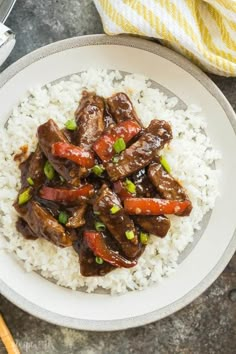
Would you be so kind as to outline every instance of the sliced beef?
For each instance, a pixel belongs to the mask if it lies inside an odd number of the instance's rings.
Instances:
[[[17,222],[16,223],[16,227],[17,231],[21,233],[24,237],[26,239],[34,240],[38,238],[38,236],[31,230],[29,226],[22,218],[18,218]]]
[[[170,220],[166,217],[164,215],[156,216],[146,216],[141,215],[139,216],[134,216],[133,218],[135,222],[136,223],[145,231],[156,236],[162,237],[166,236],[167,233],[170,227]]]
[[[189,198],[185,190],[184,189],[177,180],[176,180],[163,168],[161,164],[157,163],[153,163],[149,166],[148,171],[148,175],[153,184],[156,188],[158,192],[163,199],[174,200],[181,200],[179,201],[189,200]],[[190,205],[182,216],[189,215],[192,209],[192,205]]]
[[[64,142],[68,143],[68,141],[64,135],[60,130],[55,122],[51,119],[45,123],[38,127],[38,135],[39,143],[40,147],[47,158],[57,172],[68,182],[74,185],[79,185],[80,181],[80,167],[74,163],[68,160],[53,156],[51,149],[53,144],[57,142]]]
[[[42,151],[38,145],[35,151],[35,152],[31,153],[27,160],[23,162],[20,166],[21,174],[21,179],[22,187],[26,187],[28,184],[27,179],[29,178],[33,179],[34,187],[39,188],[45,181],[44,167],[46,160],[46,159]]]
[[[37,194],[33,196],[33,199],[45,209],[55,218],[57,219],[59,215],[60,211],[60,207],[61,207],[58,203],[44,199],[40,198],[41,197]],[[64,205],[63,206],[64,208]]]
[[[28,225],[35,235],[42,237],[56,245],[62,247],[67,247],[72,245],[72,240],[69,233],[65,231],[64,227],[60,224],[58,222],[49,212],[44,209],[35,201],[31,200],[26,204],[20,207],[17,202],[14,205],[15,209],[21,217]]]
[[[77,137],[77,144],[84,147],[89,148],[92,146],[95,141],[99,138],[103,131],[105,127],[104,117],[105,105],[103,97],[98,96],[93,92],[84,91],[83,95],[78,108],[75,113],[76,122],[78,126],[77,133],[76,131]]]
[[[104,117],[105,127],[106,129],[111,127],[115,125],[116,124],[114,119],[110,112],[109,108],[107,103],[105,101],[105,108]]]
[[[75,132],[74,130],[70,130],[66,128],[62,128],[64,129],[61,129],[62,134],[63,134],[69,143],[76,145],[76,140],[75,136],[76,138]]]
[[[99,195],[95,201],[93,206],[95,212],[99,213],[99,218],[105,225],[115,239],[116,239],[125,255],[132,258],[136,257],[140,251],[140,246],[138,242],[138,238],[136,230],[134,224],[132,220],[125,212],[117,195],[110,190],[105,184],[101,189]],[[135,236],[132,240],[128,240],[126,236],[126,231],[133,231]],[[111,209],[114,205],[119,206],[120,210],[114,214],[111,214]]]
[[[132,103],[129,98],[125,93],[120,92],[115,94],[107,99],[106,101],[109,108],[109,111],[116,121],[117,123],[130,119],[135,121],[139,123],[140,126],[142,126],[140,119],[139,119],[135,110]]]
[[[161,164],[155,163],[153,163],[149,166],[148,171],[148,175],[153,184],[162,198],[172,200],[184,200],[189,199],[184,189],[177,180],[176,180],[163,168]]]
[[[110,162],[106,164],[106,169],[112,181],[116,181],[124,178],[134,173],[148,165],[152,160],[159,150],[163,148],[165,144],[169,142],[172,138],[172,134],[170,125],[165,121],[156,120],[152,120],[149,126],[145,129],[143,134],[137,141],[124,151],[121,154],[118,163]]]
[[[29,184],[28,185],[27,179],[29,176],[28,172],[30,163],[31,163],[32,158],[34,153],[31,153],[26,160],[22,162],[19,166],[21,173],[21,188],[22,190],[26,188]]]
[[[155,188],[148,177],[145,168],[144,168],[134,173],[131,177],[131,179],[136,186],[136,196],[139,197],[152,197],[156,195],[157,193],[156,189]]]
[[[37,187],[41,186],[45,181],[44,167],[46,160],[45,156],[39,146],[38,145],[34,153],[33,154],[31,161],[29,165],[28,172],[28,177],[31,177],[34,183],[34,186]]]
[[[79,206],[74,208],[72,211],[72,215],[68,220],[66,227],[73,228],[77,228],[82,227],[85,223],[85,214],[87,206],[86,204],[83,204]]]
[[[86,276],[103,276],[116,268],[110,264],[106,262],[104,262],[101,264],[96,263],[96,257],[88,246],[85,239],[81,236],[78,241],[77,240],[74,244],[74,248],[76,252],[77,252],[79,256],[80,270],[81,275]]]

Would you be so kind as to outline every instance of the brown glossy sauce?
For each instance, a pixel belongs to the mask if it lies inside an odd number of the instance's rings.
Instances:
[[[15,155],[14,160],[22,162],[20,166],[21,174],[21,188],[19,194],[30,188],[30,201],[20,206],[17,199],[14,206],[19,216],[16,226],[18,231],[27,239],[35,239],[41,237],[60,247],[73,246],[79,257],[81,275],[90,276],[104,275],[116,268],[113,263],[109,264],[109,257],[99,264],[96,260],[96,254],[84,237],[85,232],[96,232],[96,222],[104,223],[102,234],[102,245],[106,248],[106,252],[122,257],[123,263],[125,265],[124,259],[133,266],[134,260],[138,259],[146,247],[140,241],[140,231],[147,232],[164,238],[170,226],[169,220],[164,216],[129,216],[123,207],[123,203],[115,191],[114,181],[118,181],[124,189],[125,181],[127,177],[136,185],[135,197],[146,198],[157,198],[164,193],[155,179],[155,169],[158,169],[159,164],[154,162],[158,153],[172,138],[171,127],[167,122],[154,120],[150,123],[149,127],[140,131],[127,145],[125,150],[118,155],[118,162],[103,163],[92,149],[93,143],[113,126],[124,120],[132,120],[140,124],[140,120],[137,115],[131,102],[126,94],[118,93],[107,99],[85,91],[75,115],[77,128],[74,132],[66,129],[60,130],[55,122],[51,119],[38,128],[38,145],[35,151],[25,160],[28,149],[27,145],[22,146],[20,154]],[[64,142],[80,146],[94,154],[95,164],[101,166],[105,169],[101,176],[97,176],[92,169],[85,168],[63,158],[55,157],[52,153],[52,145],[56,142]],[[59,189],[76,190],[88,184],[92,185],[94,191],[92,195],[79,197],[73,202],[69,200],[43,199],[40,192],[42,187],[51,189],[55,191]],[[51,181],[45,176],[44,167],[47,160],[51,163],[55,172],[54,177]],[[168,186],[172,193],[177,193],[176,188],[180,186],[172,181]],[[119,206],[119,211],[112,215],[111,210],[114,205]],[[126,236],[126,231],[132,231],[134,237],[130,240]],[[67,218],[63,223],[60,217],[63,212]],[[29,186],[28,181],[29,177],[34,181],[33,186]],[[165,176],[165,182],[171,178]],[[163,188],[167,190],[163,181]],[[99,250],[98,244],[95,249]]]
[[[20,149],[21,151],[18,153],[14,155],[14,161],[20,162],[20,163],[26,159],[28,151],[28,145],[26,144],[20,147]]]

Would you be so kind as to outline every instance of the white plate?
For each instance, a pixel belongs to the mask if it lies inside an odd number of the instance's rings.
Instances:
[[[122,70],[126,72],[143,74],[156,82],[188,104],[195,103],[201,106],[208,122],[208,132],[215,147],[222,152],[223,157],[219,167],[222,171],[220,185],[221,196],[217,199],[215,207],[200,239],[180,264],[176,272],[160,284],[143,291],[130,292],[121,296],[112,296],[104,294],[88,294],[59,287],[35,273],[26,273],[12,256],[4,253],[0,256],[0,289],[3,295],[19,307],[36,316],[53,323],[78,329],[95,330],[115,330],[138,326],[157,320],[171,314],[188,304],[203,292],[217,277],[229,261],[236,248],[236,222],[235,211],[236,189],[236,161],[235,116],[231,107],[223,95],[207,76],[185,59],[169,50],[152,42],[132,37],[108,37],[102,35],[68,39],[42,48],[28,55],[14,64],[0,76],[0,119],[2,128],[12,109],[26,93],[28,89],[38,85],[42,85],[74,73],[80,72],[91,67]]]
[[[9,15],[16,1],[17,0],[0,0],[0,22],[2,22],[4,23]]]

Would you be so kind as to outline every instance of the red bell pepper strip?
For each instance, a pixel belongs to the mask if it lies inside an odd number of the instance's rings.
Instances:
[[[75,201],[80,197],[88,197],[94,193],[94,190],[92,185],[88,184],[76,189],[69,189],[53,188],[45,186],[42,187],[40,191],[40,197],[47,200],[62,202],[65,201]]]
[[[128,192],[124,185],[123,185],[122,181],[118,181],[113,184],[115,193],[118,195],[121,200],[122,201],[123,201],[128,198],[132,198],[132,193]]]
[[[114,143],[115,143],[118,138],[123,138],[125,142],[126,143],[127,143],[136,135],[140,132],[141,128],[138,123],[130,120],[128,120],[118,124],[112,128],[106,133],[101,136],[93,145],[93,149],[97,154],[104,162],[108,161],[114,156],[115,152],[113,148]]]
[[[154,215],[169,214],[173,214],[181,216],[186,216],[190,214],[192,207],[192,203],[188,200],[183,201],[173,200],[169,200],[153,198],[129,198],[124,200],[124,208],[128,214],[135,215]]]
[[[94,231],[84,231],[84,236],[87,242],[89,248],[92,250],[95,255],[100,257],[105,261],[111,264],[116,267],[130,268],[135,266],[137,264],[137,260],[129,260],[120,255],[116,252],[112,250],[107,246],[101,233]]]
[[[95,165],[94,157],[92,153],[82,148],[68,143],[61,142],[57,142],[52,145],[52,154],[55,156],[62,157],[60,158],[65,158],[74,162],[77,164],[87,168],[91,168]]]

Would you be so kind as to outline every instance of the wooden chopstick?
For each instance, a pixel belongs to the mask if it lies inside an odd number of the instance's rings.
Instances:
[[[0,337],[6,349],[8,354],[20,354],[20,352],[5,322],[1,314],[0,315]]]

